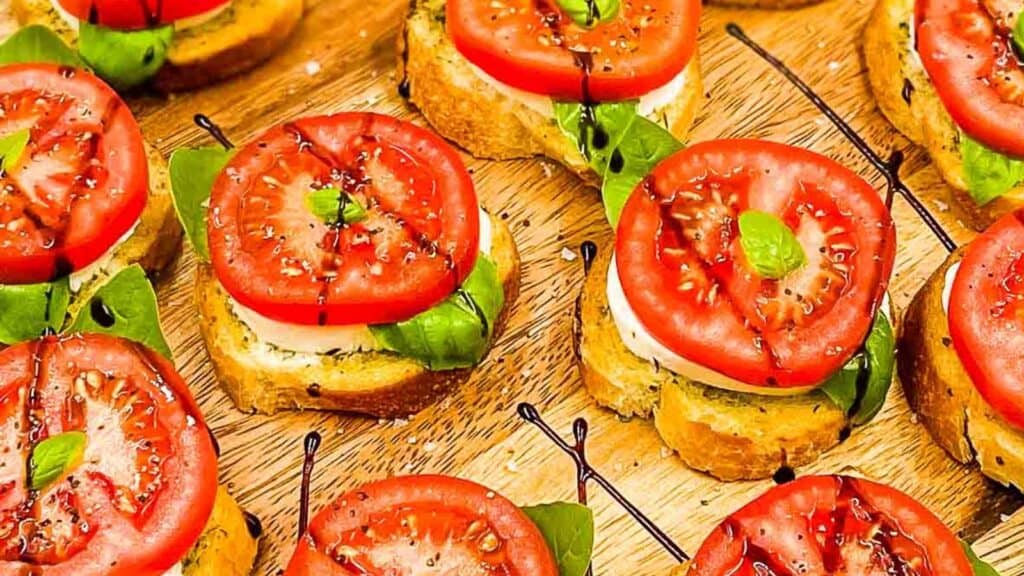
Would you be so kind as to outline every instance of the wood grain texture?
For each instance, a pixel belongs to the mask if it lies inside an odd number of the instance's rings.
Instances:
[[[260,516],[267,528],[257,574],[272,575],[287,562],[295,538],[302,436],[312,428],[324,433],[325,441],[313,481],[314,507],[319,508],[345,489],[390,474],[444,471],[484,482],[522,504],[571,498],[574,493],[572,462],[514,415],[517,401],[535,402],[548,420],[568,437],[571,419],[582,415],[591,421],[591,461],[688,550],[695,550],[709,530],[725,515],[768,487],[771,481],[724,484],[687,469],[664,449],[649,421],[624,422],[595,406],[582,390],[571,347],[571,309],[582,281],[582,263],[562,256],[589,238],[606,250],[612,238],[596,194],[560,168],[543,161],[483,162],[467,158],[484,205],[510,223],[523,257],[522,290],[505,334],[471,380],[445,401],[407,420],[379,421],[322,413],[251,416],[236,411],[214,380],[196,327],[197,313],[192,300],[194,262],[189,248],[159,283],[162,321],[181,371],[189,381],[222,445],[221,479],[246,508]],[[882,153],[898,147],[908,151],[907,172],[920,172],[912,180],[959,242],[972,235],[955,221],[942,200],[945,190],[920,153],[895,132],[874,108],[860,56],[860,32],[871,6],[863,0],[836,0],[788,13],[707,7],[700,35],[708,94],[691,138],[760,137],[804,146],[842,161],[880,187],[883,181],[825,119],[774,73],[723,32],[725,23],[735,21],[799,72]],[[166,154],[181,146],[211,143],[190,121],[195,112],[213,116],[236,142],[245,142],[270,125],[298,116],[346,110],[373,110],[423,122],[397,95],[394,78],[395,40],[406,6],[404,0],[308,0],[306,18],[288,47],[264,67],[233,81],[167,99],[144,95],[130,101],[147,136]],[[1019,495],[986,482],[977,472],[957,465],[935,446],[911,413],[897,386],[879,418],[800,473],[833,472],[860,474],[891,483],[918,498],[971,540],[998,524],[981,547],[1008,576],[1024,576],[1024,517],[999,522],[1022,503]],[[664,574],[674,563],[621,509],[595,490],[592,501],[599,529],[595,565],[599,574]],[[894,210],[899,229],[898,267],[892,286],[893,302],[899,310],[946,255],[899,198]]]

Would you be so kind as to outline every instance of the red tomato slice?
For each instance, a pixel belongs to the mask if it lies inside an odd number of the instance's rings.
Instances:
[[[19,162],[0,173],[0,283],[28,283],[48,281],[86,266],[101,256],[137,222],[148,198],[148,168],[140,130],[130,110],[113,90],[89,72],[43,64],[0,67],[0,137],[29,128],[30,142]]]
[[[492,576],[558,576],[558,569],[540,531],[512,502],[476,483],[445,476],[423,475],[393,478],[369,484],[345,494],[313,519],[286,571],[286,576],[338,576],[356,574],[379,576],[410,576],[423,573]]]
[[[770,490],[730,516],[714,530],[696,554],[688,570],[688,576],[789,576],[827,574],[859,576],[973,576],[973,570],[956,536],[934,515],[919,503],[900,491],[870,481],[840,476],[808,476]]]
[[[523,90],[563,100],[582,102],[616,101],[637,98],[664,85],[681,73],[695,53],[701,7],[699,0],[647,0],[643,2],[623,1],[614,20],[588,28],[578,25],[552,0],[505,0],[498,2],[475,0],[448,0],[446,8],[447,29],[456,47],[467,59],[501,82]]]
[[[181,560],[198,539],[212,511],[217,487],[217,459],[209,431],[184,382],[167,360],[139,345],[109,336],[89,335],[50,337],[6,349],[0,355],[0,424],[5,448],[0,457],[0,573],[51,576],[160,576]],[[40,492],[29,490],[25,476],[32,448],[42,440],[70,431],[83,431],[88,438],[83,461],[65,476]]]
[[[1006,13],[995,0],[986,0],[985,5],[978,0],[916,0],[917,50],[943,104],[954,120],[967,134],[991,148],[1012,156],[1024,156],[1024,74],[1013,48],[1011,34],[1015,21],[1002,16]],[[1010,12],[1020,11],[1018,6]]]
[[[872,317],[886,289],[895,254],[895,232],[891,218],[876,191],[856,174],[828,158],[792,146],[756,140],[725,140],[699,143],[661,162],[629,199],[620,218],[615,257],[624,293],[637,316],[655,338],[678,355],[750,385],[778,387],[804,387],[820,385],[860,348],[873,322]],[[739,240],[737,220],[740,213],[753,209],[776,215],[794,231],[806,253],[808,264],[781,280],[762,279],[746,261]]]
[[[230,0],[58,0],[62,8],[77,19],[117,29],[138,29],[155,27],[206,13],[230,2]]]
[[[345,113],[300,120],[272,129],[238,152],[215,183],[210,202],[208,229],[212,262],[219,280],[234,299],[268,317],[297,324],[377,324],[406,320],[442,301],[461,285],[472,269],[478,252],[480,217],[473,183],[457,153],[437,136],[415,125],[377,114]],[[367,209],[367,219],[350,225],[328,225],[307,208],[305,196],[326,186],[341,189]]]
[[[976,388],[992,408],[1011,424],[1024,429],[1024,308],[1024,212],[1019,211],[1003,217],[970,244],[965,253],[953,283],[948,311],[950,334],[959,357]]]

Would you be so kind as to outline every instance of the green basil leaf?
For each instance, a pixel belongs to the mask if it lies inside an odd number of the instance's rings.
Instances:
[[[78,54],[65,44],[63,40],[52,31],[44,26],[38,25],[30,25],[19,30],[0,45],[0,66],[23,63],[50,63],[64,66],[79,67],[85,67],[84,63]]]
[[[571,17],[576,24],[586,27],[592,27],[599,23],[611,21],[616,17],[619,11],[619,0],[557,0],[558,5]]]
[[[583,154],[590,165],[599,175],[603,176],[615,150],[622,142],[632,124],[639,117],[637,100],[598,104],[588,107],[576,102],[554,102],[556,120],[561,130]],[[584,113],[592,114],[590,121],[584,121]]]
[[[961,545],[971,564],[973,569],[974,576],[1000,576],[998,572],[989,564],[980,559],[980,558],[973,550],[969,544],[961,540]]]
[[[0,172],[6,171],[12,166],[16,165],[20,160],[24,153],[30,139],[31,134],[29,129],[22,129],[7,135],[0,139]]]
[[[92,24],[86,21],[80,21],[78,48],[83,59],[94,69],[97,74],[116,88],[127,89],[141,85],[153,76],[163,66],[173,39],[174,27],[169,25],[150,29],[123,31]]]
[[[864,342],[863,348],[820,388],[835,404],[849,414],[851,423],[856,426],[861,426],[871,421],[882,409],[893,380],[895,361],[895,338],[888,316],[880,310],[874,320],[872,328]]]
[[[858,383],[863,374],[865,358],[863,352],[859,352],[852,358],[837,372],[830,377],[820,388],[839,408],[848,413],[852,410],[857,400],[858,390]]]
[[[217,147],[178,149],[171,154],[169,165],[173,203],[179,219],[199,259],[207,263],[210,259],[208,244],[206,218],[209,199],[214,182],[236,151]]]
[[[542,533],[558,565],[560,576],[584,576],[591,562],[594,542],[594,521],[592,511],[585,506],[573,503],[558,502],[522,508],[523,512],[529,517]]]
[[[602,197],[608,221],[615,227],[625,203],[636,188],[658,163],[682,149],[683,145],[669,132],[659,125],[643,117],[637,116],[611,158],[605,171],[602,189]]]
[[[29,488],[38,491],[44,489],[61,478],[80,464],[86,447],[87,437],[82,431],[72,431],[44,439],[33,448],[29,463]]]
[[[961,134],[960,147],[963,163],[964,175],[968,191],[975,203],[981,206],[986,204],[1006,193],[1024,180],[1024,161],[1014,159],[989,149],[965,134]]]
[[[740,235],[740,242],[747,260],[762,277],[780,279],[806,263],[806,256],[802,247],[790,228],[774,215],[749,209],[741,214],[738,220]]]
[[[486,256],[481,253],[472,272],[460,288],[442,303],[406,321],[393,324],[370,326],[371,330],[378,342],[386,349],[422,362],[431,370],[446,370],[471,367],[478,363],[488,349],[494,326],[504,304],[504,291],[494,263]]]
[[[305,200],[307,208],[327,224],[335,224],[337,220],[339,204],[344,203],[342,213],[342,224],[350,224],[358,222],[366,218],[366,210],[359,202],[337,188],[332,186],[313,191],[306,195]]]
[[[110,334],[140,343],[172,359],[171,351],[165,340],[161,330],[158,307],[155,293],[143,269],[136,264],[124,269],[99,288],[73,320],[67,332],[71,333],[84,332]]]
[[[889,320],[885,313],[880,311],[876,316],[872,329],[867,338],[864,345],[867,367],[867,384],[856,414],[851,415],[852,424],[859,426],[868,423],[876,416],[883,407],[893,379],[895,363],[895,336]]]
[[[51,283],[16,285],[0,285],[0,343],[9,345],[35,339],[48,330],[58,332],[64,323],[70,296],[69,281],[67,276]]]
[[[593,128],[588,128],[589,124],[582,121],[586,108],[580,103],[554,102],[554,108],[557,122],[561,130],[584,154],[590,166],[603,179],[602,195],[607,217],[612,226],[616,226],[623,206],[636,187],[660,161],[682,149],[683,145],[666,129],[642,116],[638,113],[638,101],[615,102],[592,105]]]

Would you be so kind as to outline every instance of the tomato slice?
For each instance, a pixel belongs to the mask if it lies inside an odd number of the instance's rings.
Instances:
[[[688,576],[792,576],[818,574],[869,576],[973,576],[973,570],[957,538],[938,518],[919,503],[898,490],[866,480],[840,476],[807,476],[785,485],[777,486],[728,517],[711,534],[696,554],[688,570]]]
[[[108,336],[92,334],[46,338],[5,349],[0,356],[0,429],[4,430],[0,474],[0,573],[51,576],[159,576],[181,560],[198,539],[212,511],[217,487],[217,458],[209,432],[184,382],[167,360],[135,343]],[[42,491],[30,490],[25,477],[32,448],[43,440],[70,431],[82,431],[88,436],[82,463]]]
[[[267,317],[297,324],[374,324],[404,321],[444,300],[467,278],[478,254],[480,215],[473,183],[457,153],[440,138],[419,127],[381,114],[344,113],[331,116],[308,118],[274,128],[238,152],[216,181],[211,197],[208,224],[211,258],[218,278],[233,298]],[[348,225],[328,225],[307,207],[306,195],[326,187],[341,189],[367,209],[367,219]]]
[[[57,0],[62,8],[76,18],[116,29],[137,29],[150,28],[203,14],[227,4],[232,0]]]
[[[917,50],[941,100],[956,124],[972,137],[991,148],[1012,156],[1024,157],[1024,71],[1013,47],[1012,32],[1019,6],[1007,10],[999,0],[916,0]]]
[[[540,531],[512,502],[476,483],[447,476],[420,475],[393,478],[369,484],[343,495],[313,519],[286,571],[286,576],[337,576],[355,574],[382,576],[411,576],[415,574],[457,574],[461,576],[558,576],[558,569]]]
[[[978,391],[992,408],[1012,425],[1024,429],[1024,348],[1024,236],[1024,212],[1019,211],[1003,217],[972,242],[966,250],[952,286],[948,315],[950,334],[957,354]]]
[[[790,388],[819,385],[840,368],[861,346],[873,322],[873,315],[884,294],[895,256],[895,232],[891,218],[876,191],[856,174],[828,158],[792,146],[756,140],[725,140],[699,143],[663,161],[630,197],[622,213],[617,236],[616,261],[623,290],[638,318],[657,340],[682,357],[753,386]],[[753,209],[776,215],[794,231],[807,256],[807,265],[779,281],[761,278],[746,261],[738,238],[738,214]]]
[[[647,0],[643,2],[622,1],[616,18],[589,28],[578,25],[559,6],[555,0],[504,0],[500,2],[473,0],[448,0],[446,7],[447,29],[456,47],[462,55],[496,79],[513,87],[562,100],[581,102],[615,101],[636,98],[664,85],[681,73],[695,53],[701,7],[699,0]]]
[[[48,281],[84,267],[100,257],[137,222],[148,197],[148,168],[140,130],[129,108],[113,90],[89,72],[43,64],[0,67],[0,137],[28,128],[31,140],[19,161],[0,174],[0,283],[16,284]]]

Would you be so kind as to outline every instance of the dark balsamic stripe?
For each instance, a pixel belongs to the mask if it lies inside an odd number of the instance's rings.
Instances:
[[[223,147],[227,150],[234,148],[233,144],[225,135],[221,128],[206,115],[200,113],[194,115],[193,119],[195,124],[207,132]]]
[[[298,537],[301,538],[305,533],[308,525],[310,498],[310,485],[312,473],[315,465],[315,461],[316,453],[320,446],[322,438],[320,434],[315,431],[311,431],[306,436],[304,440],[304,457],[302,469],[299,510]]]
[[[884,176],[890,189],[901,194],[947,250],[951,252],[957,248],[956,244],[920,201],[901,181],[898,174],[898,168],[903,158],[895,162],[892,156],[888,162],[880,157],[852,127],[848,124],[803,81],[783,63],[746,35],[740,27],[733,22],[726,25],[727,32],[753,51],[789,81],[832,122],[835,127],[854,145],[876,170]],[[897,172],[892,171],[895,166]]]
[[[592,480],[600,486],[617,502],[657,541],[680,563],[690,560],[686,552],[624,496],[621,492],[587,462],[584,451],[587,427],[585,419],[579,418],[574,423],[574,434],[576,438],[576,446],[570,446],[543,420],[534,405],[524,402],[518,405],[517,410],[518,414],[523,420],[536,426],[561,450],[572,458],[577,468],[578,489],[580,484],[584,485],[581,493],[585,499],[585,484]]]

